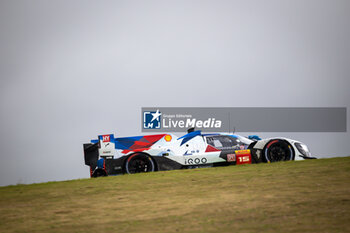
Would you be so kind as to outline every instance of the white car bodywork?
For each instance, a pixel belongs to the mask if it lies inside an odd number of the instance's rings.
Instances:
[[[208,151],[207,149],[209,145],[207,141],[207,137],[224,136],[231,137],[237,140],[241,144],[240,148],[235,148],[238,150],[254,149],[256,158],[263,161],[268,161],[267,157],[263,158],[264,154],[264,149],[269,142],[276,140],[281,140],[287,142],[292,149],[293,157],[289,160],[301,160],[310,155],[310,153],[306,145],[298,141],[282,137],[274,138],[269,138],[256,141],[247,138],[239,135],[221,134],[201,134],[200,132],[194,135],[179,137],[173,134],[165,134],[149,148],[142,150],[131,150],[119,149],[115,144],[112,139],[114,139],[114,135],[110,135],[110,139],[111,140],[105,140],[109,135],[104,135],[100,136],[100,142],[99,155],[102,157],[107,157],[115,159],[121,158],[137,152],[143,152],[153,156],[165,156],[169,159],[174,161],[182,165],[204,165],[222,162],[226,162],[228,160],[221,157],[222,151],[219,149],[215,151]],[[305,150],[304,156],[296,146],[298,142]],[[188,139],[185,143],[182,141]]]

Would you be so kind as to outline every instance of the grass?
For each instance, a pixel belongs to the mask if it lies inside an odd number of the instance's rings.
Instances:
[[[77,180],[26,185],[0,187],[0,232],[350,232],[350,157],[340,158],[236,166],[172,171]]]

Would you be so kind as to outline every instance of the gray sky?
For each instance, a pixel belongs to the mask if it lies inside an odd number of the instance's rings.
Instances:
[[[0,185],[83,178],[89,177],[89,168],[84,165],[82,144],[102,133],[114,133],[118,136],[140,135],[140,112],[142,106],[201,107],[350,107],[350,44],[350,1],[333,0],[263,1],[256,0],[226,1],[221,0],[203,1],[153,1],[102,1],[8,1],[0,0],[0,160]],[[285,136],[305,142],[316,156],[325,157],[349,155],[350,132],[342,133],[261,133],[262,137]]]

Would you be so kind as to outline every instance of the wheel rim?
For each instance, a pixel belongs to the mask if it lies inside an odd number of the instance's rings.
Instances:
[[[291,154],[291,152],[288,146],[281,143],[276,143],[272,145],[271,145],[267,153],[268,160],[272,162],[283,161],[285,161],[290,160]]]
[[[132,158],[131,161],[128,162],[127,167],[127,173],[131,174],[136,173],[141,173],[153,171],[154,165],[153,167],[153,162],[148,158],[138,157],[134,157],[136,158]]]

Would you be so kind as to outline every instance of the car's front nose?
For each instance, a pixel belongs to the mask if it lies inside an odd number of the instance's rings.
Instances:
[[[300,154],[299,156],[305,159],[317,159],[314,157],[312,157],[310,151],[306,145],[300,142],[295,142],[294,144]]]

